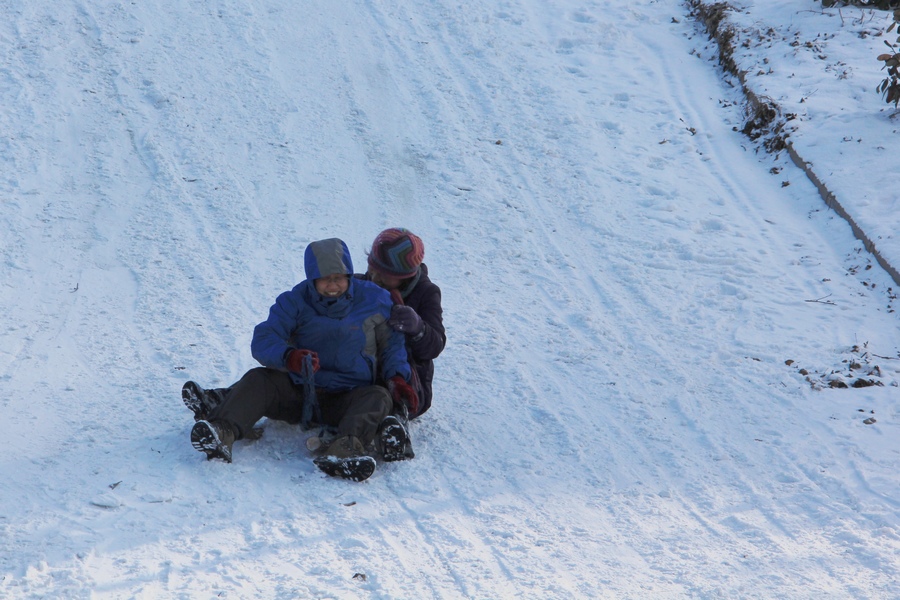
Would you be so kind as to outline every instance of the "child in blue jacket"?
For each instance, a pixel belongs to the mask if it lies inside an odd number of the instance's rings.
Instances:
[[[417,403],[416,393],[409,384],[411,376],[403,335],[388,326],[392,304],[389,293],[374,283],[353,278],[353,266],[347,246],[341,239],[333,238],[310,243],[305,252],[306,280],[278,296],[266,320],[255,327],[251,348],[253,356],[264,366],[250,370],[231,388],[205,391],[192,381],[183,387],[184,403],[194,411],[196,422],[191,432],[191,444],[210,458],[220,458],[231,463],[233,442],[248,436],[256,422],[263,417],[295,423],[328,425],[336,429],[336,437],[316,463],[326,473],[356,480],[366,479],[374,470],[375,460],[366,454],[384,418],[390,413],[393,401],[405,404]]]

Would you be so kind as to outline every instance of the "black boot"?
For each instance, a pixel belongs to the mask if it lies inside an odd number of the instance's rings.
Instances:
[[[192,381],[187,381],[182,388],[182,398],[185,406],[191,410],[194,414],[195,421],[207,420],[214,409],[224,402],[226,389],[219,389],[205,390],[196,383]]]
[[[199,420],[193,427],[190,436],[192,445],[196,450],[206,453],[208,460],[219,458],[231,464],[232,460],[232,446],[236,437],[232,427],[224,421],[213,421]]]
[[[411,441],[408,430],[408,425],[404,423],[401,416],[390,415],[382,421],[377,438],[377,444],[382,454],[383,460],[387,462],[412,459],[415,455],[411,445]]]
[[[365,451],[359,439],[352,436],[344,436],[333,441],[325,451],[324,455],[314,459],[314,463],[317,467],[328,475],[359,482],[368,478],[374,473],[376,465],[375,458],[365,455]]]

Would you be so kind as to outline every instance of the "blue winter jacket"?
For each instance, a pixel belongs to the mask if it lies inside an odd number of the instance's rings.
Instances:
[[[256,326],[251,345],[252,356],[266,367],[284,369],[287,352],[293,348],[313,350],[318,354],[320,369],[315,375],[315,386],[330,391],[342,391],[387,380],[397,374],[410,381],[410,371],[403,334],[395,331],[387,325],[392,303],[389,293],[373,283],[352,278],[347,292],[338,298],[323,297],[315,290],[314,279],[336,273],[353,274],[349,253],[342,240],[332,239],[311,243],[306,253],[306,280],[278,296],[265,321]],[[290,373],[295,383],[303,383],[298,374]]]

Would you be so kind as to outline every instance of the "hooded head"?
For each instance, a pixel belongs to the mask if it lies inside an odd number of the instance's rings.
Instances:
[[[305,252],[305,270],[307,279],[311,281],[331,275],[340,274],[349,276],[353,274],[353,266],[348,247],[343,241],[337,238],[331,238],[326,240],[314,241],[308,245]]]
[[[424,245],[421,239],[407,229],[401,228],[391,228],[383,231],[376,237],[368,256],[368,265],[371,269],[388,276],[403,279],[414,277],[418,273],[419,267],[424,258]]]

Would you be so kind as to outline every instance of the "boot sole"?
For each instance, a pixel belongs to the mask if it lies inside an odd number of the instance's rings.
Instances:
[[[189,381],[183,385],[182,394],[182,398],[186,407],[194,413],[195,421],[204,420],[208,415],[198,386],[194,381]]]
[[[232,461],[232,454],[230,449],[226,445],[222,443],[215,430],[207,421],[199,420],[192,429],[190,437],[192,446],[197,450],[206,454],[209,461],[215,458],[224,460],[230,464]]]
[[[404,427],[399,424],[390,424],[385,427],[380,434],[380,438],[383,460],[386,462],[391,462],[403,460],[408,460],[414,457],[409,437]]]
[[[332,456],[324,456],[314,459],[314,464],[327,475],[352,481],[359,482],[366,480],[374,473],[376,466],[376,462],[374,458],[368,456],[364,456],[345,458],[339,458]]]

